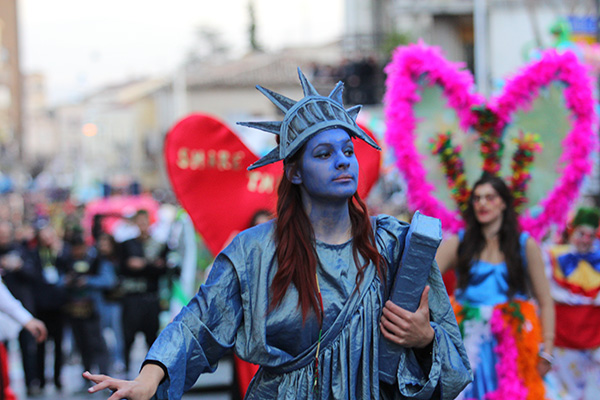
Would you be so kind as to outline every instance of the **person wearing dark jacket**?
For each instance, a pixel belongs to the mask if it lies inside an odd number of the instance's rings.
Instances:
[[[129,371],[130,353],[137,332],[143,332],[148,347],[150,347],[158,335],[159,325],[160,302],[159,295],[159,278],[166,273],[166,258],[167,246],[159,243],[150,236],[150,219],[147,210],[139,210],[134,217],[134,221],[139,230],[139,235],[122,243],[121,248],[121,257],[120,280],[123,293],[122,305],[125,363],[126,371]]]
[[[58,284],[62,273],[60,259],[68,254],[68,249],[64,247],[52,225],[46,225],[38,229],[36,233],[36,245],[27,253],[37,273],[37,277],[35,295],[36,311],[38,318],[44,322],[48,329],[48,337],[53,343],[54,384],[57,391],[62,389],[61,375],[64,361],[63,350],[63,344],[65,317],[62,308],[66,301],[66,290]],[[41,388],[45,387],[45,376],[46,342],[40,342],[37,349],[37,375]]]
[[[65,287],[68,297],[65,308],[78,350],[81,355],[85,370],[95,367],[102,373],[109,373],[109,358],[106,343],[102,334],[100,323],[100,317],[97,307],[97,298],[103,295],[103,291],[112,287],[116,281],[114,270],[105,268],[96,255],[89,252],[88,247],[82,237],[76,237],[72,239],[70,256],[61,260],[65,263],[62,267],[65,272],[60,284]]]

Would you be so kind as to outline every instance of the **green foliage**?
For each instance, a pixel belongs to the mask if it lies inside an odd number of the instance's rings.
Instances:
[[[405,32],[400,32],[394,31],[387,34],[384,38],[382,42],[380,50],[382,55],[387,59],[391,59],[392,52],[400,45],[406,45],[411,43],[411,38],[409,34]]]
[[[256,35],[257,28],[255,12],[254,1],[250,0],[248,4],[248,9],[249,15],[250,25],[248,30],[249,36],[250,47],[252,51],[261,51],[262,47],[259,43],[257,39],[257,33]]]

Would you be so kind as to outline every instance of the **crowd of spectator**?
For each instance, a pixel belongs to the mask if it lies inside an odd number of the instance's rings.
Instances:
[[[18,341],[27,395],[34,396],[43,392],[50,378],[57,392],[63,388],[62,371],[65,362],[74,357],[89,371],[127,377],[131,350],[136,334],[142,332],[149,347],[159,331],[159,314],[163,308],[159,296],[160,281],[167,278],[167,244],[155,240],[150,234],[150,217],[147,210],[140,209],[128,219],[135,232],[129,239],[119,242],[103,227],[102,216],[97,216],[89,235],[82,226],[82,211],[84,207],[63,207],[61,217],[57,220],[43,211],[44,206],[29,213],[22,201],[14,196],[0,203],[0,278],[10,292],[32,316],[46,324],[48,339],[39,343],[27,328],[20,331]],[[51,359],[54,371],[46,371],[46,363]]]

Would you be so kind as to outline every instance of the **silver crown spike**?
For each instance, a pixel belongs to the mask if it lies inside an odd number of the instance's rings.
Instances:
[[[285,114],[283,121],[238,122],[238,124],[266,131],[280,136],[280,144],[263,157],[251,165],[247,170],[252,170],[256,168],[282,160],[286,160],[296,154],[309,139],[320,132],[330,129],[343,129],[353,138],[358,138],[364,141],[375,149],[381,150],[377,143],[357,125],[356,120],[361,107],[360,105],[345,109],[343,103],[343,82],[338,82],[328,97],[321,96],[298,67],[298,73],[305,97],[297,102],[263,87],[257,86],[258,90],[262,93]]]
[[[343,82],[339,81],[329,95],[330,98],[335,101],[341,105],[343,105],[343,99],[342,97],[344,86]]]
[[[247,168],[248,171],[267,165],[276,162],[280,160],[280,156],[279,152],[280,152],[279,146],[270,151],[267,155],[261,158],[252,164]]]
[[[298,66],[298,72],[301,83],[305,97],[310,96],[320,96],[320,95],[314,87],[308,80],[302,72],[300,68]]]
[[[281,125],[282,127],[282,121],[262,121],[260,122],[236,122],[237,125],[245,126],[257,129],[278,135],[280,135]]]
[[[283,112],[286,113],[290,108],[294,106],[297,102],[282,95],[274,92],[259,85],[255,87],[262,93],[275,105]]]
[[[346,111],[351,118],[356,121],[358,114],[362,108],[362,105],[359,105],[352,107]]]

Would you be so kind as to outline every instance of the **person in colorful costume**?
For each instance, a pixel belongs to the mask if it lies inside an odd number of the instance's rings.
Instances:
[[[299,70],[305,97],[297,102],[262,87],[257,88],[286,114],[282,122],[257,122],[244,124],[279,135],[279,146],[252,165],[249,170],[283,159],[285,171],[278,190],[277,218],[242,232],[217,256],[208,279],[195,297],[163,331],[149,351],[139,376],[132,382],[87,373],[83,375],[97,384],[90,389],[92,393],[107,388],[115,391],[109,399],[148,399],[156,392],[158,399],[179,399],[201,373],[213,371],[220,357],[231,347],[242,360],[261,365],[246,393],[245,399],[329,399],[333,398],[370,399],[452,399],[471,381],[471,369],[439,270],[435,263],[422,269],[429,276],[428,285],[423,291],[418,309],[413,313],[386,301],[386,291],[399,266],[409,225],[389,216],[369,217],[366,207],[357,194],[358,166],[351,138],[358,138],[379,149],[377,145],[355,122],[360,106],[345,110],[342,101],[343,84],[339,82],[328,97],[321,96]],[[396,385],[389,385],[379,381],[379,335],[401,346]]]
[[[552,374],[559,386],[559,395],[566,399],[580,400],[585,399],[596,399],[600,390],[600,251],[597,241],[597,232],[600,220],[600,208],[582,207],[577,212],[571,224],[568,244],[553,246],[548,251],[549,259],[551,292],[555,302],[556,317],[557,321],[553,369]]]
[[[474,380],[459,397],[465,399],[520,399],[537,400],[544,399],[544,386],[542,378],[551,368],[554,334],[554,310],[541,252],[537,244],[527,233],[519,231],[512,195],[504,181],[495,175],[485,173],[473,186],[464,216],[466,229],[444,240],[440,246],[436,258],[442,273],[454,268],[457,276],[457,286],[453,301],[454,308],[474,374]],[[538,308],[530,299],[530,293],[536,298],[542,325],[538,319]]]

